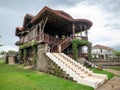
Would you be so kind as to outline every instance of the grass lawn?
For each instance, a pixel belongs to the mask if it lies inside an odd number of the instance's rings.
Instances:
[[[120,71],[120,67],[115,67],[117,68],[110,68],[118,71]]]
[[[91,87],[87,86],[75,83],[75,82],[63,79],[64,78],[61,78],[51,75],[43,73],[39,73],[36,71],[28,70],[24,70],[22,65],[11,65],[3,64],[3,63],[0,59],[0,90],[95,90]],[[98,73],[107,74],[109,78],[109,79],[113,77],[115,75],[111,73],[106,71],[95,69],[91,69],[95,72]]]
[[[115,76],[114,74],[105,70],[100,70],[93,68],[91,68],[89,69],[96,73],[102,74],[106,74],[107,75],[109,80]]]
[[[19,65],[11,65],[3,64],[0,60],[0,90],[95,90],[91,87],[87,86],[78,84],[74,82],[67,80],[65,80],[61,78],[47,74],[43,73],[38,73],[37,71],[25,70],[24,71],[23,66]]]

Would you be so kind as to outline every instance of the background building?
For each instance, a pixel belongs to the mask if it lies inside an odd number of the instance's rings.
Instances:
[[[114,56],[114,53],[112,48],[106,46],[100,45],[96,45],[92,47],[92,57],[96,59],[100,59],[99,60],[103,59],[107,60]]]

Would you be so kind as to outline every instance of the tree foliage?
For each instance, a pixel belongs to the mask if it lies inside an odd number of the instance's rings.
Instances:
[[[0,54],[0,55],[4,55],[6,52],[5,51],[1,51]]]
[[[12,50],[10,50],[6,53],[11,54],[16,54],[16,51]]]
[[[114,50],[116,51],[113,51],[115,55],[116,56],[120,57],[120,51]]]

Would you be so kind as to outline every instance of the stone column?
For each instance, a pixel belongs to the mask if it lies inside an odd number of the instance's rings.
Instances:
[[[38,48],[37,55],[37,65],[36,69],[44,72],[47,72],[47,65],[48,65],[45,59],[46,59],[45,53],[49,51],[48,48],[49,47],[48,44],[39,44],[37,48]]]
[[[91,48],[92,44],[88,44],[90,45],[87,45],[88,49],[88,59],[91,60]]]

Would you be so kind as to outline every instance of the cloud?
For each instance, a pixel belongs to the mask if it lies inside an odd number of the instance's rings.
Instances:
[[[82,18],[91,20],[93,23],[93,25],[89,31],[89,40],[94,43],[104,44],[109,46],[114,44],[116,45],[120,45],[119,41],[120,39],[119,33],[120,33],[120,11],[120,4],[119,6],[120,0],[80,0],[63,0],[65,1],[59,0],[37,0],[31,0],[33,1],[27,0],[0,0],[0,26],[1,24],[0,31],[0,35],[2,36],[0,39],[0,44],[5,44],[4,49],[9,50],[7,48],[11,49],[7,46],[13,47],[11,48],[15,47],[16,48],[14,44],[18,39],[15,35],[15,28],[18,26],[22,26],[23,22],[24,15],[27,13],[30,13],[34,15],[38,13],[44,6],[47,6],[54,9],[58,9],[63,10],[67,12],[72,16],[75,18]]]
[[[106,9],[103,10],[102,5],[103,7],[102,2],[100,5],[97,1],[96,3],[92,5],[93,4],[89,5],[90,4],[86,1],[84,1],[84,2],[76,4],[74,7],[66,8],[63,9],[70,14],[75,18],[82,18],[91,20],[93,23],[93,25],[89,31],[89,40],[94,44],[103,44],[109,46],[120,45],[120,40],[119,42],[120,38],[119,34],[120,32],[120,26],[119,22],[120,18],[119,19],[115,17],[116,12],[115,14],[114,12],[114,14]],[[105,3],[107,3],[106,1]],[[61,6],[60,8],[62,8]]]
[[[18,51],[18,47],[16,47],[12,45],[13,46],[7,45],[9,46],[2,46],[0,47],[0,51],[6,51],[6,52],[10,50]]]

